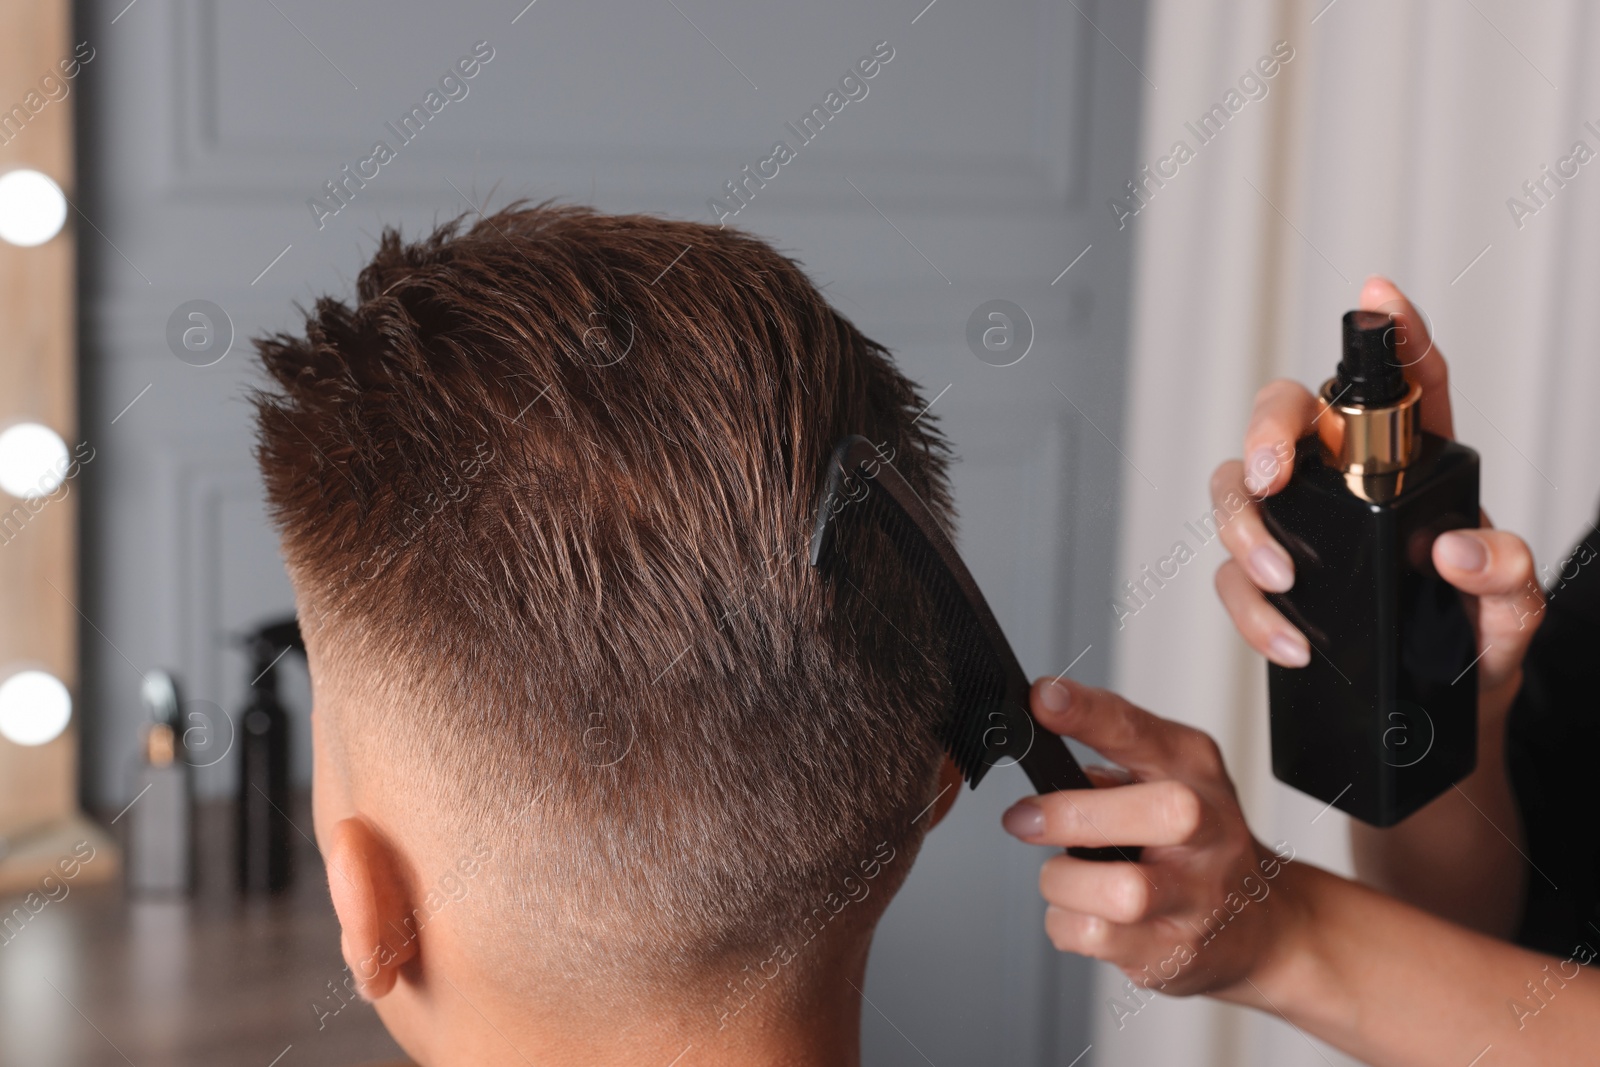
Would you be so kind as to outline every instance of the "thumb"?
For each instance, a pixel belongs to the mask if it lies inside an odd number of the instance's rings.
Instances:
[[[1536,580],[1531,551],[1522,539],[1509,532],[1486,528],[1454,530],[1440,535],[1433,544],[1432,559],[1441,576],[1458,590],[1478,597],[1477,618],[1479,690],[1491,690],[1516,677],[1528,646],[1543,617],[1544,596]]]

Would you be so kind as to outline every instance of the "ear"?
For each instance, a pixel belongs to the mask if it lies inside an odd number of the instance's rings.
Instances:
[[[938,784],[940,791],[933,807],[931,821],[928,826],[930,830],[941,822],[952,808],[962,788],[964,781],[963,775],[957,766],[947,755],[943,760],[940,770]]]
[[[374,1001],[388,994],[394,987],[400,968],[419,951],[415,933],[407,934],[405,924],[411,913],[409,897],[403,877],[404,859],[394,846],[361,817],[350,817],[335,823],[324,855],[328,870],[330,894],[341,928],[341,950],[364,998]]]

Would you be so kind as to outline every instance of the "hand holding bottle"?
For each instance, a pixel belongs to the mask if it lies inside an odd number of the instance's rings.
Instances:
[[[1452,531],[1436,539],[1432,560],[1442,576],[1461,591],[1478,596],[1479,692],[1496,696],[1480,708],[1480,715],[1501,721],[1520,680],[1521,660],[1543,611],[1530,550],[1521,537],[1491,528],[1486,514],[1481,529]],[[1258,653],[1285,667],[1305,666],[1313,655],[1304,636],[1267,601],[1261,592],[1286,592],[1294,583],[1294,570],[1289,555],[1270,535],[1253,501],[1223,527],[1220,538],[1232,557],[1216,572],[1217,591],[1241,635]],[[1245,461],[1230,460],[1217,467],[1211,479],[1211,494],[1216,507],[1232,492],[1256,500],[1275,494],[1289,482],[1290,464],[1277,459],[1292,452],[1293,443],[1312,431],[1325,406],[1301,383],[1281,378],[1260,389],[1244,438]],[[1374,275],[1362,289],[1360,307],[1391,312],[1397,316],[1408,379],[1422,383],[1421,428],[1445,438],[1454,438],[1446,362],[1412,304],[1390,281]]]
[[[1439,575],[1457,589],[1477,598],[1467,611],[1476,632],[1478,689],[1478,771],[1393,831],[1354,830],[1358,867],[1364,879],[1437,913],[1494,933],[1506,933],[1520,895],[1520,861],[1508,843],[1521,838],[1505,775],[1502,755],[1506,716],[1520,684],[1522,659],[1542,616],[1543,603],[1528,546],[1514,534],[1492,529],[1483,515],[1481,529],[1450,531],[1434,540],[1430,557]],[[1295,381],[1279,380],[1262,387],[1245,434],[1245,461],[1231,460],[1217,468],[1210,483],[1214,501],[1236,494],[1251,500],[1220,532],[1231,557],[1215,576],[1218,593],[1246,643],[1282,668],[1304,667],[1319,653],[1263,594],[1289,591],[1296,579],[1289,553],[1272,538],[1256,502],[1280,492],[1290,482],[1291,466],[1276,459],[1291,452],[1294,442],[1315,431],[1328,406]],[[1389,280],[1374,276],[1362,288],[1360,308],[1394,313],[1399,337],[1396,349],[1408,380],[1422,385],[1421,428],[1446,439],[1453,437],[1447,365],[1415,307]]]

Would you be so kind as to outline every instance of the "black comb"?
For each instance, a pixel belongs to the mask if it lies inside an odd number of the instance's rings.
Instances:
[[[837,584],[840,596],[867,596],[862,590],[865,569],[856,558],[872,552],[891,552],[907,582],[912,604],[868,604],[892,624],[897,615],[906,626],[894,628],[909,641],[906,628],[928,638],[927,643],[912,642],[945,683],[940,739],[970,787],[975,788],[992,766],[1005,758],[1020,764],[1038,793],[1093,787],[1063,740],[1038,726],[1029,709],[1030,683],[990,609],[947,534],[887,456],[863,436],[844,437],[832,454],[810,546],[810,563]],[[1082,859],[1139,861],[1138,847],[1069,848],[1069,853]]]

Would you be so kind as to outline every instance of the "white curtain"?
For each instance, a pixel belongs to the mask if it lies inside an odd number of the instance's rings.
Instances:
[[[1116,586],[1139,577],[1183,541],[1200,552],[1134,614],[1122,614],[1114,671],[1119,690],[1148,709],[1202,727],[1220,740],[1259,838],[1289,841],[1305,859],[1348,873],[1348,826],[1342,815],[1273,781],[1268,765],[1263,665],[1237,639],[1211,587],[1223,550],[1191,525],[1208,510],[1207,477],[1217,462],[1236,454],[1252,395],[1270,377],[1289,376],[1315,387],[1338,359],[1339,322],[1370,272],[1394,278],[1429,318],[1452,370],[1457,435],[1483,454],[1483,501],[1495,523],[1527,537],[1542,568],[1559,563],[1600,503],[1600,357],[1600,229],[1600,105],[1585,58],[1600,48],[1600,17],[1576,0],[1527,6],[1508,0],[1152,0],[1142,70],[1148,81],[1140,157],[1162,184],[1131,173],[1143,194],[1120,210],[1136,250],[1125,501]],[[1108,1009],[1123,980],[1106,967],[1097,999],[1095,1058],[1100,1067],[1223,1067],[1353,1063],[1269,1016],[1201,1001],[1156,1000],[1131,1017]],[[1268,79],[1256,65],[1281,40],[1294,54]],[[1228,121],[1199,124],[1217,104]],[[1172,154],[1181,139],[1193,153],[1180,164]],[[1542,181],[1545,191],[1533,199],[1522,183]],[[1578,163],[1579,140],[1596,156]]]

